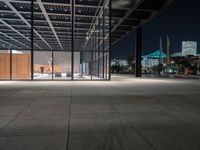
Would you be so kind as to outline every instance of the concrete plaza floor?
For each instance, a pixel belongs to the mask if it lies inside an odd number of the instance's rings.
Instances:
[[[70,81],[66,82],[62,81],[0,81],[0,150],[200,150],[200,80],[147,79],[138,79],[125,76],[113,76],[112,81]]]

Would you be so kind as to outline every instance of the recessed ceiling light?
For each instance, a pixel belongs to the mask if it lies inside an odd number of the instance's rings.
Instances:
[[[51,12],[53,9],[54,8],[50,8]]]
[[[83,11],[80,9],[78,9],[78,12],[81,13]]]

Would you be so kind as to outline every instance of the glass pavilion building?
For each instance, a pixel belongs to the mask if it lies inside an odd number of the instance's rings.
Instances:
[[[157,15],[162,10],[175,0],[0,0],[0,80],[110,80],[111,45],[118,41],[131,31],[136,30],[135,47],[136,76],[141,77],[141,65],[142,25]]]
[[[100,79],[106,80],[110,79],[109,73],[110,53],[110,0],[43,0],[0,0],[0,79],[3,80],[102,80]]]

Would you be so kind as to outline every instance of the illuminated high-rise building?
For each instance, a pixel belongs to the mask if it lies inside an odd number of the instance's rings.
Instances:
[[[183,41],[182,44],[182,55],[185,56],[191,55],[196,56],[197,54],[197,42],[193,41]]]

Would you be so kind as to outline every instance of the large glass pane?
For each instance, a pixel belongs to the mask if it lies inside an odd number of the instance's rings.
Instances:
[[[34,3],[34,60],[34,73],[35,79],[71,79],[71,52],[71,38],[72,34],[71,21],[71,7],[70,0],[46,1],[36,0]],[[43,68],[43,74],[41,70],[42,70]]]
[[[71,52],[63,52],[59,51],[61,52],[55,52],[53,53],[54,63],[53,62],[54,66],[54,79],[64,79],[71,80],[72,75],[71,74]]]
[[[80,67],[80,71],[82,75],[82,79],[92,80],[91,79],[91,59],[92,53],[90,52],[82,52],[81,55]]]
[[[30,79],[31,74],[30,71],[30,52],[28,55],[27,51],[30,51],[31,47],[31,35],[30,33],[31,29],[31,25],[29,21],[27,19],[25,15],[29,14],[30,17],[31,7],[31,0],[27,0],[21,1],[17,0],[13,1],[5,0],[1,0],[3,1],[0,1],[0,34],[0,59],[1,59],[0,63],[1,69],[0,78],[9,79],[10,77],[14,79]],[[12,57],[9,56],[9,52],[7,52],[11,50],[13,52]],[[10,73],[10,66],[8,65],[12,65],[12,70]],[[10,64],[10,62],[11,61],[14,63]],[[12,59],[14,60],[10,60],[10,58]]]
[[[85,80],[98,79],[107,79],[106,70],[107,65],[105,65],[106,61],[106,52],[105,41],[107,36],[107,40],[109,41],[109,29],[110,28],[106,29],[106,20],[107,22],[107,27],[109,27],[109,0],[97,0],[83,1],[75,0],[75,8],[74,21],[75,19],[74,25],[75,29],[74,30],[74,51],[78,53],[80,53],[80,58],[77,58],[77,56],[74,56],[74,68],[79,62],[80,69],[78,72],[79,75],[77,75],[77,71],[78,70],[74,69],[74,79],[81,79]],[[107,54],[109,51],[109,47],[107,47]]]
[[[80,67],[81,57],[80,52],[74,52],[74,67],[73,65],[74,69],[74,79],[83,79],[83,77],[80,71]]]
[[[34,51],[34,79],[40,79],[47,80],[52,79],[52,52],[50,51]]]

